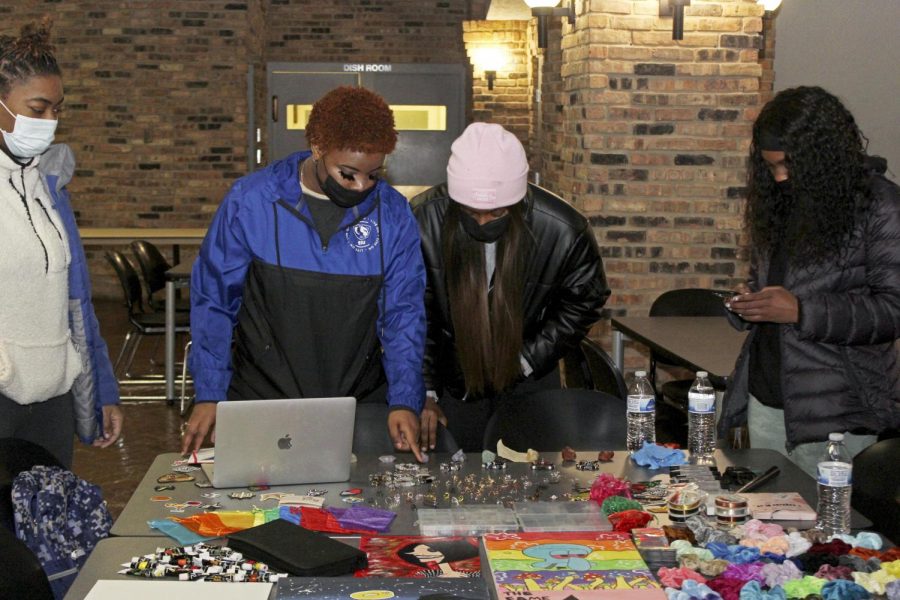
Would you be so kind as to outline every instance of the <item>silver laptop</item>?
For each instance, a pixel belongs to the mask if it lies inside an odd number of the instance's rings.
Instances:
[[[218,403],[216,415],[216,434],[214,463],[203,468],[215,488],[241,487],[252,485],[282,485],[312,483],[342,482],[349,480],[356,402],[352,397],[268,400],[226,401]]]

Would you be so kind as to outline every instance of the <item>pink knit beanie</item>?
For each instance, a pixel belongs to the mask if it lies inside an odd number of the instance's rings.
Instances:
[[[529,167],[524,148],[516,136],[497,124],[477,122],[469,125],[460,137],[455,140],[451,147],[451,154],[447,168],[447,183],[449,195],[454,201],[478,210],[491,210],[512,205],[522,200],[526,193]]]

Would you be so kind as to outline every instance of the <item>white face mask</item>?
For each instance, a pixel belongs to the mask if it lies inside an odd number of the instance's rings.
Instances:
[[[15,114],[0,100],[0,105],[16,120],[12,132],[1,130],[6,146],[10,153],[19,158],[31,158],[39,155],[46,151],[53,142],[59,120],[39,119]]]

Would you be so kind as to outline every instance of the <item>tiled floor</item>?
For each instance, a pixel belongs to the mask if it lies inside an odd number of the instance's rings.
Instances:
[[[119,514],[156,455],[165,452],[178,451],[182,419],[177,405],[169,406],[163,401],[129,400],[128,395],[163,395],[162,381],[158,385],[122,386],[123,410],[125,415],[124,434],[116,444],[106,449],[95,448],[76,442],[73,471],[81,477],[100,486],[114,518]],[[127,316],[122,305],[114,301],[96,301],[95,306],[103,335],[110,349],[110,353],[115,360],[128,328]],[[133,371],[161,375],[163,350],[160,336],[158,345],[155,338],[143,339]],[[160,364],[154,366],[149,360],[154,354]]]

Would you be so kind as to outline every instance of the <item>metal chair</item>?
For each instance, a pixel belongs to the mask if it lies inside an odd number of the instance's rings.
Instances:
[[[502,439],[506,447],[523,452],[529,448],[539,451],[559,451],[566,445],[578,450],[622,449],[626,443],[626,402],[622,399],[601,391],[577,389],[560,389],[539,391],[524,395],[512,395],[506,398],[488,422],[484,437],[484,448],[494,451],[498,440]]]
[[[114,372],[118,375],[123,359],[127,354],[127,358],[124,368],[124,373],[127,378],[132,378],[130,370],[141,339],[146,335],[154,335],[161,336],[165,334],[165,315],[161,312],[145,312],[141,299],[141,285],[137,272],[122,252],[114,251],[107,251],[106,257],[118,276],[123,291],[125,303],[128,313],[128,318],[132,328],[127,334],[121,350],[114,364]],[[176,313],[176,333],[190,333],[189,315],[185,313]]]
[[[602,391],[625,400],[627,396],[627,386],[621,373],[616,367],[608,353],[596,341],[586,338],[581,341],[579,345],[564,356],[562,368],[564,375],[566,388],[588,389]]]
[[[897,467],[900,456],[900,437],[879,441],[860,452],[853,458],[853,475],[851,501],[853,507],[872,521],[876,530],[889,539],[900,540],[900,472]]]
[[[160,312],[164,310],[164,303],[154,299],[154,293],[164,290],[166,281],[165,274],[172,267],[157,247],[149,241],[143,240],[133,240],[130,245],[140,270],[147,293],[148,306],[154,311]],[[176,303],[176,311],[189,312],[190,308],[188,301],[178,299]]]

